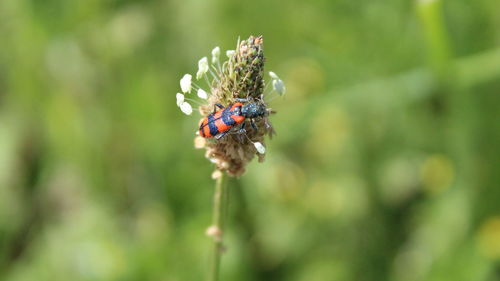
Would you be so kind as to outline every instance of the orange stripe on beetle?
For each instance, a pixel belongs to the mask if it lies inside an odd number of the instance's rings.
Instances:
[[[200,130],[199,134],[203,137],[208,138],[215,137],[218,139],[222,137],[230,131],[235,126],[244,122],[246,118],[252,118],[250,119],[267,116],[267,109],[263,103],[258,103],[254,102],[243,105],[242,103],[238,102],[221,109],[205,117],[201,123],[199,130]]]

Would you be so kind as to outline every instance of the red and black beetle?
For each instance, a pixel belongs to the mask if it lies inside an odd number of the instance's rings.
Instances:
[[[207,138],[215,137],[217,140],[223,137],[239,124],[243,123],[239,133],[245,133],[244,125],[245,125],[244,121],[249,117],[252,127],[256,128],[253,119],[256,118],[268,116],[268,110],[264,104],[260,102],[252,102],[244,104],[239,101],[245,101],[248,99],[238,99],[238,102],[225,107],[219,104],[215,104],[220,109],[209,115],[203,119],[200,125],[199,132],[200,136]]]

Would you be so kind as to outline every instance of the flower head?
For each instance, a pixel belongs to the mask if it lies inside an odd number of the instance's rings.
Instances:
[[[204,138],[206,134],[198,133],[195,139],[195,148],[206,148],[205,156],[208,160],[216,165],[216,171],[225,172],[232,176],[241,176],[245,171],[245,167],[256,155],[261,163],[264,159],[266,151],[265,144],[265,135],[270,137],[275,133],[268,117],[273,111],[268,108],[264,100],[264,65],[263,42],[262,36],[251,37],[238,43],[235,50],[225,51],[228,58],[225,62],[220,61],[220,47],[215,47],[212,51],[211,66],[205,56],[198,63],[198,71],[195,78],[199,79],[204,76],[210,90],[206,91],[197,85],[193,86],[197,92],[198,98],[202,99],[204,104],[200,106],[199,110],[203,117],[201,122],[209,122],[207,117],[214,113],[214,109],[221,105],[225,108],[234,104],[241,99],[246,99],[245,103],[256,104],[263,110],[257,117],[248,117],[216,134],[220,138]],[[277,92],[281,94],[285,92],[285,85],[274,72],[270,72],[273,88]],[[184,94],[177,94],[177,102],[183,113],[190,115],[193,110],[190,104],[184,101]],[[181,88],[183,93],[188,93],[191,89],[191,76],[186,75],[181,81]],[[215,68],[215,76],[211,81],[206,74],[211,67]],[[220,137],[222,132],[227,133]]]

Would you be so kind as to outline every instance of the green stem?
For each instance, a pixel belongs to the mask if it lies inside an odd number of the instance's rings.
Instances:
[[[444,22],[442,8],[442,0],[419,0],[417,3],[417,11],[423,31],[429,54],[430,64],[438,78],[445,81],[439,81],[444,83],[449,77],[452,64],[451,62],[453,57],[449,41],[449,37]]]
[[[225,183],[225,175],[223,172],[220,177],[216,179],[216,181],[213,205],[213,223],[211,227],[214,232],[212,236],[214,240],[214,247],[213,251],[212,264],[209,275],[209,281],[215,281],[219,280],[219,276],[221,257],[224,250],[223,247],[223,232],[225,212],[227,207],[228,199],[229,198],[228,193],[227,185]]]

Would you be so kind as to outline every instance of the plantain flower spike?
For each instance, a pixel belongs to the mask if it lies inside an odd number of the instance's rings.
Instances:
[[[256,156],[261,163],[265,160],[266,147],[265,142],[265,136],[273,137],[274,130],[268,118],[270,113],[274,113],[264,102],[264,65],[263,40],[262,36],[251,36],[247,39],[238,42],[235,50],[226,51],[227,61],[220,61],[220,48],[216,47],[212,52],[211,66],[207,66],[208,61],[204,58],[199,62],[199,73],[205,74],[210,67],[215,70],[213,79],[207,81],[209,90],[198,89],[198,84],[195,88],[203,103],[198,109],[202,117],[201,122],[207,116],[213,113],[217,109],[216,105],[227,106],[246,99],[250,102],[261,104],[268,110],[264,117],[254,119],[253,125],[248,117],[241,125],[245,124],[245,129],[241,130],[240,126],[233,128],[230,132],[220,139],[204,139],[199,135],[195,137],[195,148],[205,148],[205,157],[216,166],[216,171],[225,172],[231,176],[239,177],[244,174],[247,164]],[[272,79],[273,88],[279,93],[284,91],[284,85],[277,75],[269,73]],[[185,111],[182,107],[185,103],[182,98],[181,109],[184,113],[188,114],[189,110]],[[189,92],[183,85],[181,80],[181,86],[184,93]],[[189,85],[191,85],[191,77],[189,77]]]

